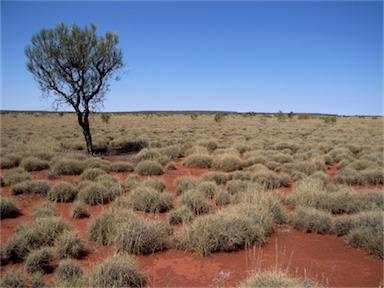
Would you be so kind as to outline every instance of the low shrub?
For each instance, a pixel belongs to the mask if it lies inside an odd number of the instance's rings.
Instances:
[[[82,276],[83,276],[83,272],[73,259],[65,259],[61,261],[60,261],[56,269],[55,268],[55,273],[58,277],[58,279],[62,282],[68,283],[72,283],[74,282]]]
[[[54,247],[57,258],[61,259],[64,258],[79,258],[85,254],[85,251],[84,244],[80,237],[72,232],[67,231],[62,234],[55,239]]]
[[[25,287],[24,275],[23,275],[22,271],[10,268],[3,272],[1,276],[1,286],[5,288],[21,288]]]
[[[53,174],[58,175],[80,175],[86,168],[84,161],[77,160],[71,159],[62,159],[55,162],[52,169]]]
[[[361,171],[362,180],[364,184],[378,185],[383,184],[384,184],[384,172],[381,166],[376,168],[372,168]]]
[[[304,230],[307,232],[316,232],[320,234],[326,234],[331,232],[332,226],[332,219],[329,213],[319,210],[312,208],[303,207],[299,206],[294,210],[290,216],[290,222],[296,229],[300,230]]]
[[[177,166],[176,165],[174,162],[171,162],[169,163],[165,166],[166,170],[173,171],[173,170],[177,170]]]
[[[16,232],[6,243],[4,255],[12,262],[20,262],[24,261],[31,251],[45,246],[53,246],[56,238],[69,229],[68,224],[60,217],[41,217],[43,218],[38,218],[31,222],[26,222],[21,224],[16,227]]]
[[[234,171],[239,170],[243,167],[243,163],[240,157],[235,155],[227,154],[222,154],[214,157],[212,165],[212,168],[226,172],[230,172]]]
[[[183,162],[183,165],[189,168],[209,168],[212,166],[212,162],[213,160],[212,156],[205,154],[192,154],[188,156],[187,156]]]
[[[368,253],[375,255],[383,259],[384,258],[383,235],[384,219],[384,215],[382,211],[377,211],[373,212],[363,212],[353,215],[353,223],[351,228],[346,236],[347,243],[354,247],[358,247],[362,249]]]
[[[49,162],[45,160],[43,160],[33,156],[29,156],[22,159],[20,163],[20,167],[24,168],[27,171],[40,171],[49,168]]]
[[[130,256],[127,255],[123,256],[116,256],[110,257],[106,259],[101,263],[94,268],[90,273],[87,278],[88,282],[86,286],[93,287],[136,287],[140,287],[144,285],[145,279],[143,275],[140,271],[138,266],[134,260]]]
[[[226,208],[215,214],[206,215],[196,219],[190,225],[186,226],[179,230],[174,234],[173,241],[174,246],[178,249],[184,249],[195,253],[202,256],[207,256],[215,252],[226,252],[235,251],[253,245],[264,245],[268,227],[265,230],[259,218],[254,218],[254,216],[269,217],[266,215],[259,215],[268,210],[261,211],[257,211],[254,206],[237,205]]]
[[[103,204],[108,203],[112,201],[121,194],[121,190],[107,188],[103,185],[99,183],[91,183],[86,186],[81,188],[78,194],[78,199],[86,204],[91,205]]]
[[[38,272],[43,273],[48,273],[52,271],[52,267],[50,265],[51,262],[54,258],[50,250],[50,249],[43,247],[43,248],[36,250],[32,251],[27,257],[25,261],[25,270],[30,273],[34,273]]]
[[[90,168],[98,168],[103,170],[108,173],[110,170],[110,165],[111,165],[109,161],[100,158],[94,157],[92,158],[88,158],[85,162],[84,160],[85,168],[85,169]]]
[[[111,172],[133,172],[134,170],[134,168],[132,164],[125,162],[116,162],[111,164],[110,169]]]
[[[155,176],[164,174],[164,172],[161,165],[158,162],[150,160],[145,160],[138,163],[135,168],[135,172],[140,175],[143,176]]]
[[[186,191],[197,188],[201,180],[195,177],[189,176],[182,176],[177,178],[176,178],[173,183],[176,190],[176,191],[177,196],[179,196],[186,192]]]
[[[13,200],[9,198],[0,197],[0,218],[2,219],[9,218],[13,218],[17,217],[22,214],[21,213],[20,209],[18,208]]]
[[[1,186],[9,186],[28,180],[32,180],[32,176],[24,169],[19,167],[17,168],[13,168],[4,172],[1,176]]]
[[[230,196],[227,191],[221,190],[217,192],[215,196],[215,204],[221,206],[227,205],[230,204]]]
[[[275,175],[272,171],[268,170],[269,171],[265,171],[255,172],[253,174],[252,181],[257,184],[261,186],[265,189],[276,189],[280,187],[281,185],[280,181],[279,176]]]
[[[184,224],[191,223],[194,218],[194,214],[190,209],[190,208],[185,205],[180,205],[175,209],[173,209],[169,211],[168,216],[168,223],[171,225],[175,225],[179,224],[184,223]]]
[[[219,191],[219,186],[214,183],[210,181],[202,181],[196,188],[198,192],[203,194],[207,198],[211,199],[214,198],[215,194]]]
[[[91,181],[95,180],[98,176],[107,174],[108,173],[104,170],[100,168],[87,168],[81,173],[80,178],[82,180],[91,180]]]
[[[22,157],[18,155],[12,154],[8,154],[10,155],[1,155],[0,168],[3,169],[10,169],[18,166],[20,163]]]
[[[47,201],[43,201],[35,205],[31,208],[31,215],[33,219],[37,219],[38,218],[56,216],[54,207],[51,203]]]
[[[140,185],[140,178],[136,175],[129,175],[124,181],[122,184],[123,188],[130,191],[134,189],[135,188]]]
[[[38,194],[47,195],[48,192],[50,188],[49,187],[48,183],[42,180],[28,180],[15,184],[11,186],[11,195],[28,194]]]
[[[243,192],[247,190],[249,185],[249,182],[247,181],[236,179],[235,179],[226,183],[226,188],[227,192],[231,195],[235,195],[235,194]]]
[[[352,168],[347,167],[342,169],[341,169],[338,173],[334,175],[333,180],[334,182],[339,184],[354,185],[361,185],[364,183],[362,173]]]
[[[74,218],[86,218],[90,216],[88,212],[85,204],[81,202],[75,202],[72,207],[71,212],[71,216]]]
[[[148,254],[164,249],[164,239],[166,235],[166,229],[161,221],[150,221],[138,216],[132,210],[121,209],[117,208],[110,211],[103,212],[92,221],[89,228],[89,239],[105,245],[107,244],[111,244],[115,245],[118,251],[122,251],[137,255]]]
[[[229,175],[225,173],[211,172],[207,172],[202,175],[202,180],[205,181],[212,181],[216,183],[218,185],[225,185],[230,178],[230,176]]]
[[[239,288],[253,288],[270,287],[289,288],[293,288],[308,287],[298,279],[292,278],[282,272],[272,270],[272,271],[261,272],[259,273],[254,273],[240,283]],[[311,287],[313,286],[308,286]]]
[[[166,185],[164,181],[156,179],[146,179],[141,182],[141,184],[142,186],[154,189],[159,192],[161,192],[165,191],[166,187]]]
[[[172,194],[165,192],[159,192],[153,188],[147,187],[136,187],[130,195],[130,200],[133,208],[140,211],[152,213],[160,213],[165,212],[172,208]]]
[[[59,202],[73,202],[77,195],[78,191],[77,189],[67,182],[60,182],[56,184],[52,187],[52,188],[48,193],[48,199],[52,201]]]
[[[206,198],[204,194],[196,190],[188,190],[188,191],[182,194],[179,199],[178,204],[179,205],[184,205],[188,207],[193,213],[197,215],[210,213],[211,209],[211,205],[210,201]]]

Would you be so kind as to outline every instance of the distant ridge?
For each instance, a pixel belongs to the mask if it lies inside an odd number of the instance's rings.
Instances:
[[[97,111],[92,113],[100,113],[123,114],[191,114],[195,113],[203,115],[222,114],[229,114],[234,115],[238,114],[259,115],[273,115],[278,112],[256,112],[252,111],[244,112],[229,111],[215,110],[141,110],[139,111]],[[15,113],[24,113],[28,114],[39,113],[43,114],[58,113],[76,113],[73,111],[56,111],[34,110],[0,110],[0,114]],[[383,117],[383,115],[342,115],[326,113],[319,113],[297,112],[282,112],[285,114],[290,114],[295,115],[306,114],[314,116],[338,116],[355,117]]]

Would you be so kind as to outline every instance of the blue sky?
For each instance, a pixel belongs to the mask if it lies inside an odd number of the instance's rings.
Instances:
[[[383,115],[383,1],[295,1],[173,1],[169,2],[157,1],[128,1],[106,2],[99,1],[67,2],[1,1],[1,109],[24,110],[52,110],[51,101],[42,98],[37,84],[26,68],[25,48],[30,42],[31,37],[43,28],[54,28],[58,22],[83,26],[92,23],[97,25],[99,35],[109,31],[116,32],[120,38],[119,46],[123,51],[126,71],[118,82],[113,81],[102,111],[175,110],[213,110],[271,112],[290,112],[329,113],[344,115]]]

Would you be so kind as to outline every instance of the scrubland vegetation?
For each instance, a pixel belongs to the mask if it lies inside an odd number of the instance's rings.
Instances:
[[[381,117],[348,117],[300,115],[259,115],[249,114],[220,116],[210,115],[156,114],[95,114],[92,119],[92,133],[96,149],[105,153],[91,157],[86,156],[86,148],[74,114],[12,113],[1,115],[1,215],[2,219],[19,217],[23,212],[18,205],[21,196],[40,195],[44,201],[29,208],[28,221],[14,227],[14,233],[2,246],[2,263],[23,263],[27,275],[9,269],[0,276],[4,286],[17,287],[28,281],[43,281],[35,274],[56,273],[58,287],[67,286],[120,287],[145,285],[148,280],[130,255],[145,255],[166,249],[186,250],[206,258],[213,253],[235,251],[265,244],[272,233],[281,225],[290,225],[296,229],[319,234],[334,234],[345,239],[346,243],[382,259],[384,255],[383,248],[384,172],[383,123]],[[95,265],[91,272],[84,273],[77,263],[78,259],[91,252],[84,249],[87,242],[113,246],[120,254]],[[268,286],[301,287],[301,281],[276,272],[258,273],[239,283],[239,287],[264,287]],[[63,202],[71,207],[71,217],[79,219],[90,216],[86,239],[80,237],[63,217],[54,210],[56,202]],[[97,215],[90,215],[88,209],[92,206],[110,204]],[[203,169],[201,177],[178,170]],[[172,175],[172,181],[167,183],[160,177]],[[165,214],[162,221],[155,216]],[[156,215],[151,218],[144,215]]]

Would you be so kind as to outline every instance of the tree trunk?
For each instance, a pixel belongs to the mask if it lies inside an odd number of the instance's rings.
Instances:
[[[92,142],[92,138],[88,119],[89,111],[85,111],[84,113],[78,112],[77,111],[78,121],[79,125],[82,127],[83,131],[83,136],[84,134],[87,149],[87,153],[90,155],[92,155],[94,154],[94,150]]]

